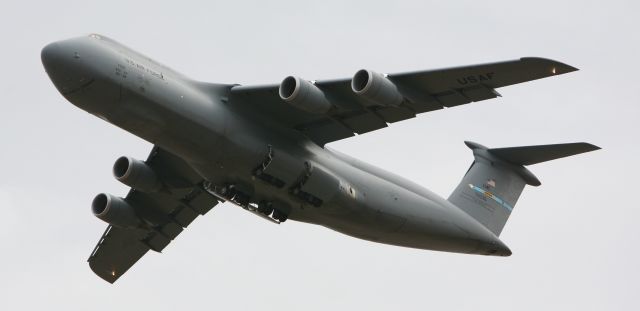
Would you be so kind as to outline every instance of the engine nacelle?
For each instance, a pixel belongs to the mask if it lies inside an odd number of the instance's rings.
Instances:
[[[381,106],[390,106],[394,107],[399,105],[403,102],[404,98],[394,83],[392,82],[383,75],[369,70],[362,69],[357,72],[352,79],[351,84],[352,90],[357,94]]]
[[[144,162],[130,157],[123,156],[116,160],[113,167],[113,172],[114,176],[117,180],[134,189],[149,193],[158,191],[162,188],[162,184],[154,171]]]
[[[330,102],[326,98],[324,94],[320,89],[310,82],[299,78],[300,77],[287,76],[281,83],[279,89],[279,94],[282,100],[297,108],[311,113],[320,114],[327,112],[332,106]]]
[[[91,208],[94,215],[100,219],[114,226],[126,228],[136,228],[141,224],[141,220],[137,215],[133,207],[121,198],[108,194],[103,193],[99,194],[93,199]]]

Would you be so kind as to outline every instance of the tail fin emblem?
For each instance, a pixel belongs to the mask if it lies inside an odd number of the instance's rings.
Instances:
[[[499,205],[503,207],[509,212],[513,211],[513,207],[511,206],[503,200],[487,190],[485,190],[472,184],[468,184],[471,189],[487,198],[489,198],[496,202]],[[494,184],[495,186],[495,182],[494,180]]]
[[[484,184],[484,188],[488,190],[490,190],[496,187],[496,183],[494,179],[487,179],[487,180]]]

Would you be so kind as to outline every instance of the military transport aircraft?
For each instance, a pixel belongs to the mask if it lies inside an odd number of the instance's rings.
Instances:
[[[412,118],[417,114],[498,97],[496,88],[575,71],[573,67],[549,59],[529,58],[479,65],[386,75],[369,70],[360,70],[350,79],[311,81],[289,75],[278,85],[250,86],[205,83],[192,80],[104,36],[93,34],[48,44],[41,52],[42,62],[54,85],[66,99],[83,110],[155,144],[146,162],[125,156],[116,160],[112,170],[115,178],[132,188],[125,198],[104,193],[98,194],[90,205],[94,214],[109,225],[88,259],[91,270],[112,284],[149,250],[160,252],[199,215],[204,215],[220,202],[229,202],[278,225],[288,219],[320,225],[351,236],[375,242],[422,249],[485,255],[509,256],[512,251],[498,238],[525,185],[539,186],[541,182],[524,166],[599,149],[588,143],[576,143],[494,149],[472,142],[464,142],[473,152],[475,160],[449,198],[445,199],[412,182],[325,147],[327,143],[384,128],[393,123]]]

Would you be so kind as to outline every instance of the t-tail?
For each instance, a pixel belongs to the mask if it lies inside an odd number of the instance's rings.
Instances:
[[[499,236],[507,221],[525,185],[537,186],[542,185],[537,177],[524,166],[597,150],[601,148],[587,143],[574,143],[516,147],[491,149],[476,143],[468,141],[464,143],[473,151],[475,159],[460,183],[448,199],[452,203],[460,208],[485,226],[497,236]]]

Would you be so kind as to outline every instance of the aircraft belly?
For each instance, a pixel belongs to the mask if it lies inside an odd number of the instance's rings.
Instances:
[[[316,211],[322,216],[316,216],[311,222],[319,224],[347,235],[379,243],[423,249],[468,253],[477,253],[484,249],[484,245],[493,241],[493,237],[470,220],[468,216],[452,206],[448,206],[435,198],[429,198],[400,186],[341,161],[334,161],[328,164],[336,175],[340,176],[341,184],[339,195],[331,202]]]
[[[422,249],[469,253],[475,253],[480,246],[480,240],[474,237],[471,232],[463,230],[461,226],[445,219],[429,215],[429,207],[423,206],[425,213],[393,213],[379,209],[371,209],[351,212],[343,214],[341,218],[330,218],[322,219],[322,225],[347,235],[379,243]]]

